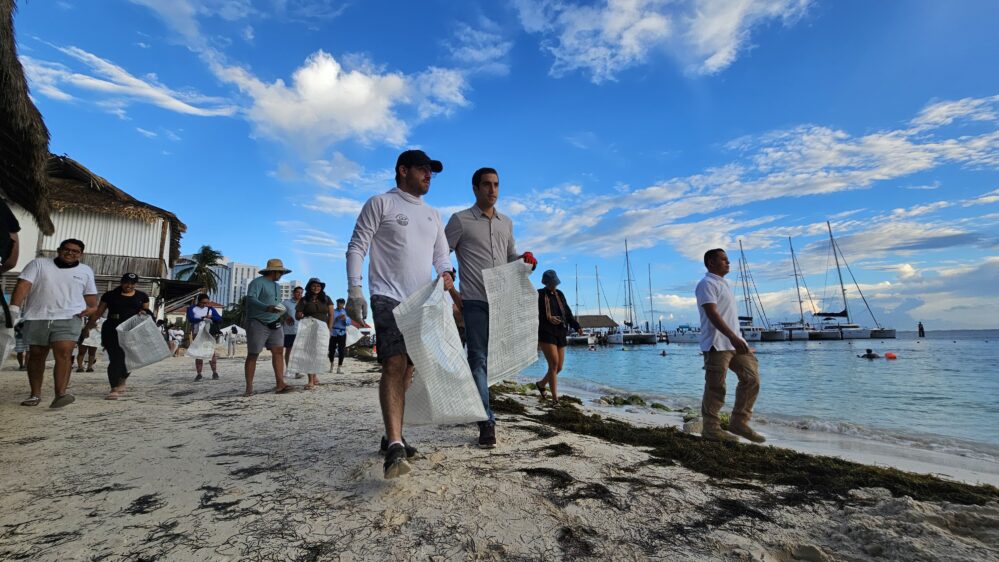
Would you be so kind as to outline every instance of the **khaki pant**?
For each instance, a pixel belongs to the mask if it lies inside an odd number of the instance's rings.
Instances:
[[[712,351],[704,352],[705,385],[702,403],[703,424],[705,428],[718,428],[720,424],[719,413],[725,401],[726,391],[726,376],[729,369],[737,374],[739,381],[735,396],[735,402],[730,423],[736,425],[747,425],[752,416],[752,410],[759,391],[759,364],[754,354],[737,354],[733,351]]]

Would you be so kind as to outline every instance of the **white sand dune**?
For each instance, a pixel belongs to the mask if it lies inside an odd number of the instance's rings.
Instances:
[[[242,360],[220,360],[222,380],[193,383],[193,360],[178,357],[134,373],[122,401],[103,401],[106,383],[103,373],[74,374],[72,389],[78,401],[58,412],[44,407],[51,398],[51,376],[47,373],[42,407],[19,407],[28,389],[23,371],[0,372],[0,444],[0,559],[63,560],[575,560],[588,558],[606,560],[994,560],[999,558],[999,505],[965,506],[920,502],[876,489],[856,490],[849,502],[782,505],[781,489],[756,483],[712,479],[688,469],[660,464],[644,450],[553,429],[522,415],[499,414],[500,447],[487,452],[473,447],[476,430],[473,426],[417,428],[407,432],[407,439],[422,450],[410,477],[383,481],[378,446],[381,429],[374,364],[348,361],[346,375],[322,375],[319,389],[275,396],[267,354],[257,368],[257,396],[242,399]]]

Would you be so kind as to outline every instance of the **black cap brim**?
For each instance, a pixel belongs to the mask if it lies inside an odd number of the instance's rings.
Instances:
[[[434,160],[430,160],[429,165],[431,166],[431,170],[435,173],[439,173],[443,171],[443,165],[441,161]]]

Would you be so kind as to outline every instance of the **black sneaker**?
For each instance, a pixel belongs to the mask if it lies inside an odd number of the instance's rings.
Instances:
[[[412,470],[406,458],[406,451],[404,446],[400,444],[394,444],[387,449],[384,465],[384,479],[393,479],[407,474]]]
[[[410,446],[407,441],[403,437],[402,441],[406,451],[407,458],[413,458],[418,454],[418,450],[414,447]],[[387,437],[383,436],[381,439],[380,447],[380,451],[383,455],[388,451],[388,442]]]
[[[219,380],[220,378],[219,374],[217,373],[213,373],[212,378],[214,380]]]
[[[202,374],[197,374],[196,378],[193,380],[196,382],[202,380],[203,378]]]
[[[490,423],[485,423],[480,426],[480,433],[478,443],[479,448],[490,449],[496,447],[495,425]]]

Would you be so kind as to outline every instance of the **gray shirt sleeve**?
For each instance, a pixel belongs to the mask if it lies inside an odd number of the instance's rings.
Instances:
[[[507,259],[508,263],[515,261],[519,258],[520,254],[517,252],[515,239],[513,235],[513,228],[512,221],[508,220],[507,223],[510,229],[509,236],[509,243],[507,249]]]
[[[461,221],[457,213],[453,213],[450,218],[445,230],[445,234],[448,246],[451,252],[455,251],[459,243],[463,231]]]

